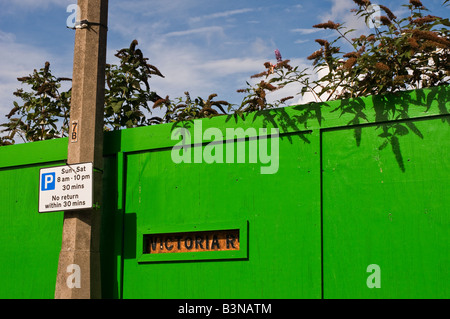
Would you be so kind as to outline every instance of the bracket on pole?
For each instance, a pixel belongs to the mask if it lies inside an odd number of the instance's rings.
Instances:
[[[108,27],[105,25],[100,23],[94,22],[90,22],[87,20],[82,20],[76,22],[74,27],[68,27],[68,26],[66,27],[73,30],[80,29],[86,29],[91,28],[89,27],[93,25],[100,26],[101,26],[107,29],[108,31]]]

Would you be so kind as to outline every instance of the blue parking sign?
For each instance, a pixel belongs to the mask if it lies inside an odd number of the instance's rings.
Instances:
[[[42,174],[41,185],[41,191],[44,191],[55,190],[55,183],[56,185],[55,177],[55,173],[54,172],[50,173]]]

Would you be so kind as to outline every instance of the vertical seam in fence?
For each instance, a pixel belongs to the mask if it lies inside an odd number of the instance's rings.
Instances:
[[[323,261],[324,255],[323,238],[324,234],[323,225],[323,195],[324,191],[323,186],[323,133],[322,129],[319,129],[319,143],[320,171],[320,222],[321,254],[321,299],[324,299],[324,259]]]
[[[115,234],[119,234],[120,237],[115,239],[115,245],[117,268],[117,272],[116,276],[117,280],[117,293],[119,299],[123,299],[123,265],[124,243],[124,209],[125,199],[124,192],[125,188],[126,154],[123,152],[118,152],[117,155],[117,215],[115,221],[116,222],[115,229],[116,229]]]

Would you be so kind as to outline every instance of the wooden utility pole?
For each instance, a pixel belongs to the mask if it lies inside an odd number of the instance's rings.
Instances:
[[[100,261],[100,229],[102,204],[103,138],[105,77],[108,9],[108,0],[78,0],[81,21],[76,28],[73,73],[73,80],[71,104],[68,155],[67,164],[88,163],[93,163],[94,171],[93,197],[94,209],[67,211],[64,214],[64,222],[55,293],[55,299],[88,299],[101,298]]]

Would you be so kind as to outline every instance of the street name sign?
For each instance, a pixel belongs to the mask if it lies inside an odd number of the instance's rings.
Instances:
[[[74,210],[88,209],[93,207],[93,167],[92,163],[79,164],[60,166],[40,169],[39,184],[39,213]]]

